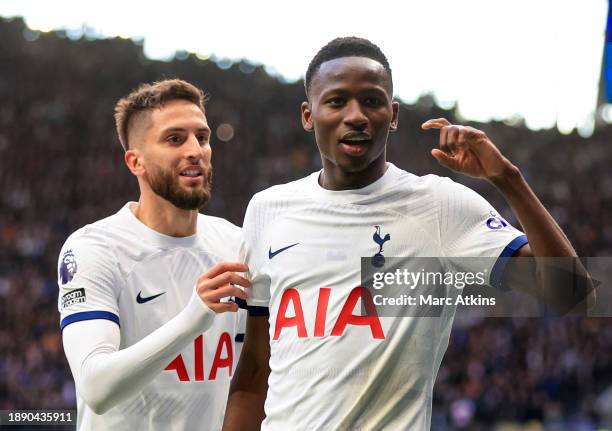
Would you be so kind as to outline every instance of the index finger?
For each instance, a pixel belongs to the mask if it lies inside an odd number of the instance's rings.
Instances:
[[[200,276],[199,278],[211,279],[217,276],[226,272],[248,272],[248,267],[246,264],[237,262],[219,262],[207,271]]]
[[[421,125],[421,128],[424,130],[433,129],[431,128],[437,129],[441,129],[442,127],[451,125],[451,124],[447,119],[443,118],[439,118],[437,119],[432,119],[428,120]]]

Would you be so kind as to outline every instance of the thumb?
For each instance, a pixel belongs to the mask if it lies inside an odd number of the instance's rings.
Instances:
[[[439,164],[446,167],[452,170],[455,164],[455,161],[452,156],[451,156],[439,149],[432,149],[431,151],[431,155],[437,160]]]

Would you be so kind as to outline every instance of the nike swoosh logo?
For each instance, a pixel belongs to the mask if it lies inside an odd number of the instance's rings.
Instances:
[[[162,293],[147,297],[143,297],[141,296],[141,292],[139,292],[136,299],[138,304],[143,304],[148,302],[166,293],[167,292],[162,292]]]
[[[291,245],[290,245],[277,250],[273,252],[271,248],[271,246],[269,250],[269,259],[271,259],[280,253],[286,250],[299,244],[300,243],[296,243]]]

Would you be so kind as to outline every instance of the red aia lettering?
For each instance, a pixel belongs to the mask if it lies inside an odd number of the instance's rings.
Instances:
[[[209,377],[209,380],[216,380],[217,370],[220,368],[228,368],[229,376],[233,375],[232,374],[233,354],[230,335],[225,331],[220,337],[216,352],[214,358],[211,370]],[[227,353],[225,357],[222,358],[221,356],[223,352],[223,345]]]
[[[351,291],[345,303],[331,332],[330,336],[343,336],[347,325],[369,326],[374,339],[384,339],[384,333],[370,292],[364,286],[358,286]],[[294,287],[284,291],[277,315],[273,340],[277,340],[280,336],[282,329],[297,326],[297,334],[300,339],[308,337],[299,293]],[[323,337],[331,288],[321,288],[318,296],[314,328],[314,337]],[[366,311],[365,315],[358,315],[352,314],[360,298]],[[295,316],[289,317],[285,314],[291,302],[295,311]]]
[[[174,370],[177,372],[178,377],[181,382],[190,381],[185,364],[181,355],[179,355],[164,369],[169,371]]]
[[[194,354],[195,376],[195,381],[204,381],[204,362],[203,335],[199,335],[194,341]]]
[[[213,360],[208,380],[215,380],[219,369],[227,367],[229,376],[232,376],[233,360],[233,351],[230,334],[224,331],[219,338],[216,351]],[[204,360],[204,337],[201,335],[194,340],[194,381],[205,381]],[[183,382],[190,381],[189,375],[183,358],[180,354],[163,370],[170,371],[176,371],[179,380]]]
[[[365,287],[360,286],[353,289],[349,295],[341,311],[337,321],[331,333],[332,336],[341,336],[348,324],[361,326],[365,325],[369,325],[374,339],[384,339],[384,335],[371,294]],[[352,313],[360,297],[366,311],[365,316],[359,315],[353,315]]]
[[[299,292],[295,288],[290,288],[285,290],[281,299],[281,303],[277,315],[275,334],[273,339],[277,340],[283,327],[288,327],[297,326],[298,337],[302,338],[307,337],[307,333],[304,318]],[[287,317],[286,312],[290,302],[292,302],[295,313],[295,317]]]
[[[315,337],[320,337],[324,336],[325,325],[326,321],[327,309],[331,288],[321,288],[320,290],[319,297],[317,303],[314,334]]]

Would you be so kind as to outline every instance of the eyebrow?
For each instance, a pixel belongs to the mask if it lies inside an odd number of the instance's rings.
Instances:
[[[340,95],[345,95],[353,93],[343,88],[331,88],[331,89],[323,91],[319,97],[325,98],[335,94]],[[358,91],[357,94],[374,94],[388,97],[388,92],[382,88],[378,87],[370,88]]]
[[[164,134],[171,132],[184,132],[189,130],[187,128],[177,127],[171,127],[163,130],[162,131],[163,135]],[[203,132],[210,133],[211,131],[209,127],[201,127],[197,129],[197,132]]]

